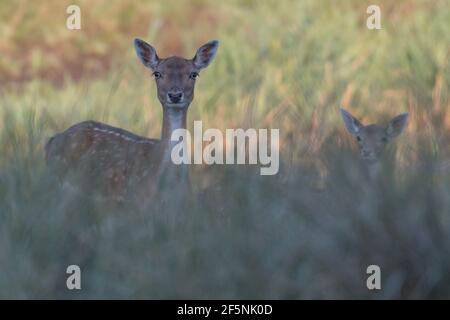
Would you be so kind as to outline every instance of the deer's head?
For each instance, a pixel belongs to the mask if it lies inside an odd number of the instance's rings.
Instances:
[[[150,69],[156,81],[158,97],[164,108],[172,108],[187,109],[193,99],[195,82],[201,69],[206,68],[212,61],[216,53],[218,46],[218,41],[214,40],[207,43],[199,48],[193,59],[186,59],[175,56],[163,59],[159,58],[155,50],[151,45],[140,39],[135,39],[134,43],[137,55],[144,65]]]
[[[387,144],[401,134],[406,125],[408,117],[408,113],[404,113],[397,116],[392,119],[387,126],[381,126],[374,124],[364,125],[347,111],[341,108],[340,110],[345,126],[349,133],[355,137],[359,145],[361,157],[363,160],[370,164],[377,163],[380,159]]]

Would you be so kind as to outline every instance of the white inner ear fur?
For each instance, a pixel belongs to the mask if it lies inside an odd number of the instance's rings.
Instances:
[[[355,134],[359,133],[360,129],[360,127],[356,121],[354,120],[356,119],[352,119],[352,123],[354,132]]]

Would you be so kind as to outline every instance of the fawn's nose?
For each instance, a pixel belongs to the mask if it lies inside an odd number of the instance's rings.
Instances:
[[[167,96],[170,103],[178,103],[182,102],[183,98],[183,92],[180,90],[176,89],[168,92]]]
[[[370,158],[374,156],[375,153],[371,150],[369,150],[363,149],[361,152],[362,157],[366,158]]]

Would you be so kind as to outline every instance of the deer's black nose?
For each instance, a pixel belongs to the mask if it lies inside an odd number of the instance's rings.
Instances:
[[[178,103],[182,101],[183,97],[183,93],[180,91],[172,91],[168,93],[168,98],[169,102],[174,103]]]

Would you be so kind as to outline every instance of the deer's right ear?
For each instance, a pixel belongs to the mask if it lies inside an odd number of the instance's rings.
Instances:
[[[348,131],[353,135],[357,135],[362,127],[362,126],[361,122],[350,114],[349,112],[342,108],[340,108],[340,112],[344,123]]]
[[[156,66],[159,60],[158,55],[157,57],[156,51],[151,45],[140,39],[136,38],[134,41],[135,50],[138,57],[142,62],[145,66],[153,70]]]

